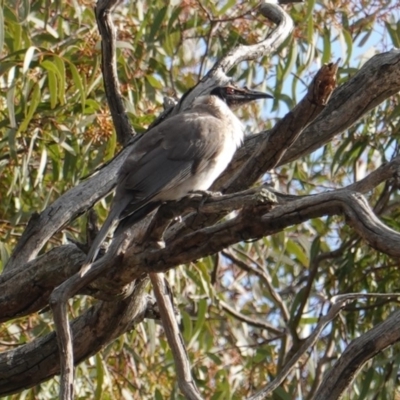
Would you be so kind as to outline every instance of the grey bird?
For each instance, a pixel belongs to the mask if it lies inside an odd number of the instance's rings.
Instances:
[[[133,214],[137,215],[136,222],[142,218],[164,201],[179,200],[191,192],[207,190],[228,165],[237,149],[242,143],[244,134],[242,124],[232,111],[236,107],[254,100],[273,97],[266,93],[229,85],[213,89],[210,94],[196,99],[191,107],[181,113],[171,117],[148,131],[136,142],[123,164],[118,174],[116,190],[109,214],[90,249],[81,270],[81,276],[88,270],[95,259],[102,243],[108,234],[123,219]]]

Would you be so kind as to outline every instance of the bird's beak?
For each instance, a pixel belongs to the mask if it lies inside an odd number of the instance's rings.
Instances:
[[[273,96],[267,93],[259,91],[251,90],[246,87],[242,89],[242,94],[238,93],[238,99],[239,101],[242,97],[242,101],[246,102],[260,99],[273,98]]]
[[[273,98],[273,96],[267,93],[258,91],[252,90],[246,87],[242,88],[229,88],[226,94],[226,102],[231,108],[235,108],[241,105],[243,105],[255,100]]]

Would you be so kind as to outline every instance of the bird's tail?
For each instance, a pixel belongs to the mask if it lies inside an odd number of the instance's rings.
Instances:
[[[82,276],[88,271],[95,260],[102,244],[105,239],[110,232],[115,229],[116,226],[120,219],[120,216],[128,202],[126,198],[125,201],[121,201],[112,205],[110,212],[92,244],[80,271],[80,275]]]

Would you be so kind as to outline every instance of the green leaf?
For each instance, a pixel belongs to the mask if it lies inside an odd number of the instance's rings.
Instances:
[[[50,105],[52,109],[54,109],[57,103],[57,92],[58,94],[57,85],[57,81],[56,74],[51,70],[47,70],[48,76],[49,87],[50,97]]]
[[[7,92],[6,100],[7,108],[8,115],[10,120],[10,124],[11,128],[16,128],[17,126],[16,122],[15,109],[15,87],[13,84]]]
[[[193,330],[193,334],[191,338],[191,340],[188,346],[189,347],[193,346],[193,344],[199,334],[204,328],[204,324],[206,319],[206,315],[208,308],[208,304],[207,299],[200,299],[199,303],[198,304],[198,309],[197,318],[195,326]]]
[[[182,323],[183,327],[183,336],[186,342],[189,342],[193,336],[193,331],[191,318],[189,314],[184,310],[181,310]]]
[[[69,68],[71,72],[75,85],[77,88],[80,94],[81,108],[82,106],[82,112],[84,112],[86,95],[85,93],[85,89],[82,82],[81,78],[77,69],[73,63],[67,60],[69,65]]]
[[[158,81],[155,77],[151,75],[147,75],[146,78],[146,79],[150,84],[153,88],[161,90],[163,87],[162,83]]]
[[[164,399],[160,391],[156,388],[155,393],[155,400],[164,400]]]
[[[96,372],[96,384],[95,397],[94,395],[95,400],[101,400],[103,395],[103,389],[104,377],[105,373],[103,364],[101,356],[98,352],[95,356]]]
[[[294,299],[290,309],[290,319],[292,320],[296,313],[300,304],[302,301],[305,295],[305,290],[307,289],[303,287],[302,289],[298,291]]]
[[[4,41],[4,17],[3,10],[0,6],[0,55],[3,51]]]
[[[322,63],[325,64],[330,62],[331,58],[331,39],[330,30],[326,27],[324,27],[323,44],[323,48]]]
[[[396,25],[395,23],[384,22],[388,33],[392,41],[394,47],[399,48],[400,48],[400,24],[398,21]]]
[[[54,56],[54,64],[57,69],[58,83],[58,98],[61,105],[65,105],[65,93],[66,77],[65,64],[62,58],[58,57],[59,56]]]
[[[153,21],[150,32],[148,36],[148,41],[150,42],[154,41],[154,40],[156,33],[160,32],[160,29],[163,21],[166,15],[169,6],[165,6],[159,10]]]
[[[346,59],[343,64],[346,65],[350,63],[351,56],[352,54],[353,44],[353,40],[350,33],[347,30],[343,29],[341,30],[339,30],[339,36],[342,37],[346,45]]]
[[[306,20],[313,19],[309,17],[312,17],[315,5],[316,0],[308,0],[307,3],[307,9],[306,14],[304,20],[308,21]]]
[[[321,247],[321,241],[319,236],[317,236],[313,241],[311,247],[310,254],[310,258],[313,259],[320,253]]]
[[[304,267],[308,267],[309,265],[309,259],[303,248],[296,242],[292,240],[288,240],[287,245],[287,250],[289,254],[294,255],[296,256],[297,260],[301,262]]]
[[[18,2],[18,14],[19,23],[21,23],[25,21],[28,17],[30,13],[30,10],[31,0],[22,0]]]
[[[36,47],[32,46],[28,48],[25,54],[22,71],[23,74],[25,74],[28,70],[32,61],[34,54],[34,52],[38,50]]]
[[[33,116],[40,101],[41,94],[39,86],[36,82],[33,85],[33,90],[30,97],[28,111],[24,119],[20,125],[18,131],[19,132],[24,132],[27,128]]]

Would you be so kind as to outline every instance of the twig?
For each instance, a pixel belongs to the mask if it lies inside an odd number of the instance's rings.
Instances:
[[[400,340],[400,312],[397,311],[384,321],[372,328],[371,330],[352,341],[329,371],[325,374],[324,378],[316,393],[312,398],[314,400],[336,400],[342,397],[354,377],[366,362],[384,349]],[[366,295],[362,294],[354,294],[355,298],[371,297],[396,298],[400,298],[400,293],[376,294],[371,293]]]
[[[242,61],[251,61],[262,57],[274,51],[278,46],[284,42],[291,33],[293,29],[293,22],[289,15],[274,1],[263,1],[258,10],[265,18],[274,22],[277,26],[271,32],[267,34],[265,39],[253,45],[240,45],[230,51],[218,61],[197,85],[188,93],[181,100],[174,112],[175,113],[191,104],[196,97],[208,93],[213,87],[229,83],[231,79],[227,75],[228,72]]]
[[[252,272],[258,276],[263,282],[266,286],[275,304],[280,310],[282,314],[282,317],[285,323],[288,324],[290,320],[290,313],[278,292],[275,289],[272,284],[272,280],[259,263],[258,263],[248,255],[235,249],[236,252],[240,252],[240,254],[248,259],[252,263],[258,267],[253,267],[252,265],[242,262],[230,253],[225,251],[222,253],[227,257],[239,267],[249,272]]]
[[[388,294],[374,293],[367,294],[359,293],[349,293],[351,294],[346,294],[335,296],[330,300],[331,307],[326,315],[321,318],[313,332],[304,342],[300,348],[289,361],[275,379],[255,394],[246,400],[259,400],[263,399],[280,385],[301,358],[315,343],[326,325],[332,321],[349,301],[369,297],[399,297],[400,293],[392,293]],[[319,399],[327,399],[327,397],[316,397]]]
[[[67,303],[59,303],[53,304],[50,302],[53,312],[53,318],[57,333],[57,340],[60,357],[60,387],[59,400],[73,400],[74,394],[74,370],[73,347],[72,337],[67,314]]]
[[[230,314],[241,321],[258,328],[264,329],[270,332],[279,337],[281,337],[284,333],[270,324],[260,319],[252,317],[247,316],[237,311],[222,300],[219,300],[218,303],[221,307],[223,309]]]
[[[171,301],[171,294],[167,285],[163,274],[158,274],[150,273],[149,275],[151,280],[159,309],[162,322],[167,338],[170,347],[174,358],[178,379],[179,386],[185,396],[190,400],[201,400],[202,398],[191,375],[190,363],[175,315],[173,305]]]

